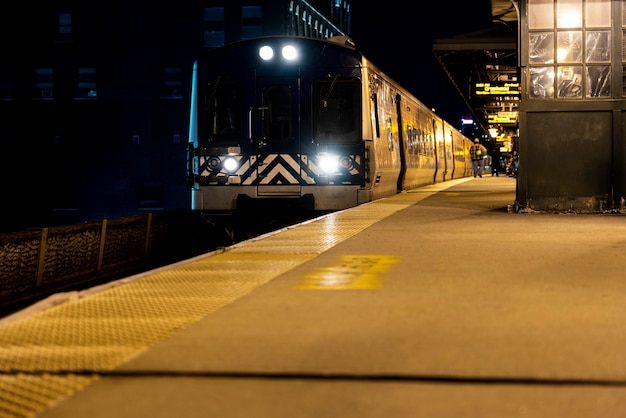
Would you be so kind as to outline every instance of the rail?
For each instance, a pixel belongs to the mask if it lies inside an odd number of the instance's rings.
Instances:
[[[124,218],[96,220],[81,224],[36,229],[0,234],[0,306],[4,307],[8,305],[45,296],[58,291],[112,276],[118,273],[153,265],[162,265],[184,255],[186,235],[191,228],[184,223],[187,219],[179,213],[144,214]]]

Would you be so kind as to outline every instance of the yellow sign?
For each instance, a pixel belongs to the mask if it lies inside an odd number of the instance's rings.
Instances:
[[[302,282],[296,287],[299,289],[345,290],[346,289],[368,289],[377,288],[381,286],[380,278],[377,274],[388,270],[391,265],[399,261],[397,257],[389,256],[342,256],[337,264],[329,267],[317,269],[306,276]]]
[[[498,95],[502,96],[513,95],[520,95],[520,87],[518,82],[496,82],[486,83],[476,83],[476,95]]]
[[[518,116],[518,112],[514,111],[515,112],[501,112],[503,111],[488,115],[488,123],[508,123],[512,124],[517,122]]]

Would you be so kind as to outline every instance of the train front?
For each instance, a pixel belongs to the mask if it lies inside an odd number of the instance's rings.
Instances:
[[[228,211],[257,206],[298,207],[313,210],[337,210],[355,206],[368,200],[363,188],[367,181],[365,146],[362,139],[362,112],[361,55],[351,47],[317,39],[285,37],[267,37],[233,43],[209,52],[197,61],[194,70],[190,119],[189,148],[189,181],[192,188],[192,209],[202,211]]]

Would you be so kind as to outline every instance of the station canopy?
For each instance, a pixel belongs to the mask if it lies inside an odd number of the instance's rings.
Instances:
[[[491,0],[492,18],[492,26],[478,31],[443,39],[437,39],[433,46],[433,53],[455,87],[471,111],[473,119],[485,133],[489,133],[489,129],[497,129],[501,131],[514,131],[517,127],[521,84],[518,69],[518,37],[517,12],[511,0]]]

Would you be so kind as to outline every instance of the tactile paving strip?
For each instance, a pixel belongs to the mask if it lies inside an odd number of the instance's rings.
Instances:
[[[15,320],[5,321],[0,326],[0,417],[29,417],[51,406],[99,378],[98,374],[110,371],[157,343],[287,271],[292,269],[379,221],[454,183],[449,181],[445,186],[429,187],[430,193],[406,193],[333,214],[229,247],[225,251],[204,256],[121,281],[102,290]]]

